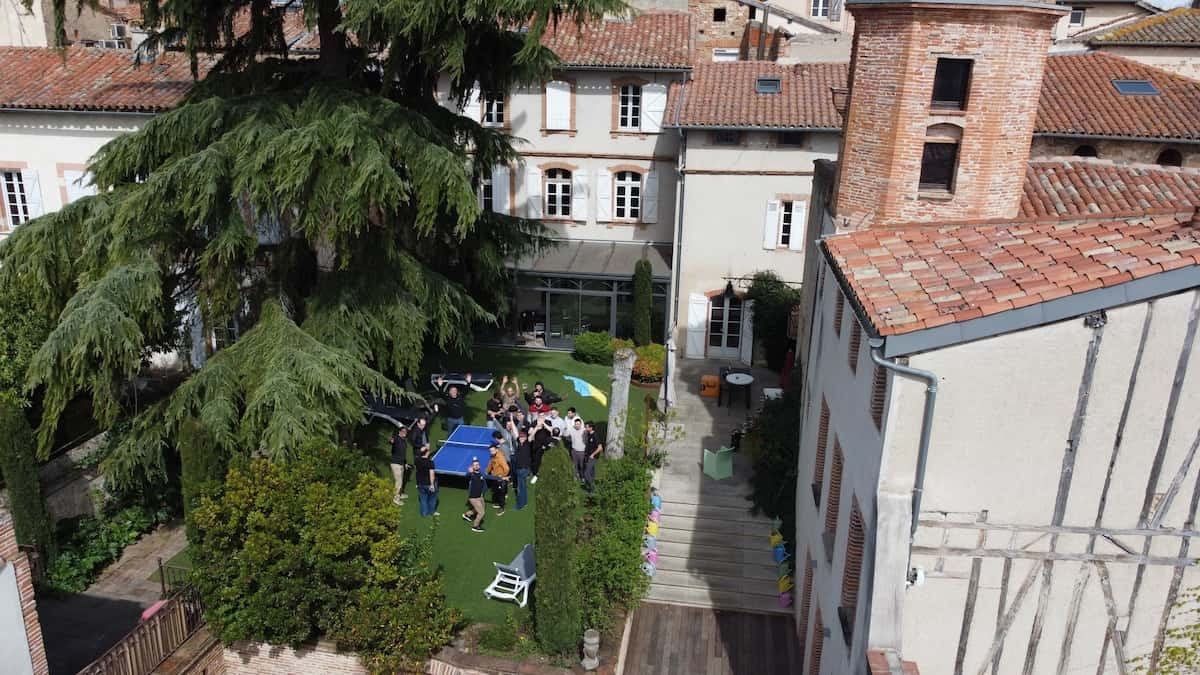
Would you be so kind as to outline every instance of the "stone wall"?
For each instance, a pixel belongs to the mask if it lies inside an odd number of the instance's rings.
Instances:
[[[1200,146],[1192,145],[1176,145],[1154,141],[1149,142],[1062,138],[1035,137],[1032,144],[1031,157],[1036,158],[1067,157],[1076,155],[1076,150],[1082,146],[1089,145],[1095,149],[1099,158],[1120,162],[1156,164],[1162,151],[1170,148],[1176,150],[1182,155],[1184,168],[1200,168]]]
[[[369,671],[354,654],[339,652],[331,641],[321,640],[315,644],[305,645],[298,649],[284,646],[239,642],[223,650],[224,674],[229,675],[368,675]]]
[[[10,512],[0,509],[0,565],[14,565],[21,612],[24,624],[32,671],[36,675],[45,675],[49,672],[36,605],[32,580],[29,564],[25,554],[19,550],[15,536],[14,524]]]

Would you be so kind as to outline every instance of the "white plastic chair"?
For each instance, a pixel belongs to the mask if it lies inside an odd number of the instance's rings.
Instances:
[[[496,576],[491,583],[484,591],[485,596],[492,599],[515,600],[522,609],[527,604],[529,587],[536,578],[536,572],[533,545],[527,543],[508,566],[494,561],[497,572]]]

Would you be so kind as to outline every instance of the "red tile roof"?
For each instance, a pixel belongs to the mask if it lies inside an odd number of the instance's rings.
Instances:
[[[1168,12],[1160,14],[1126,25],[1093,38],[1090,42],[1097,45],[1185,46],[1200,46],[1200,9],[1178,8]]]
[[[1200,221],[1192,215],[1167,214],[1096,222],[979,225],[863,230],[825,239],[823,245],[878,335],[896,335],[987,316],[1099,288],[1113,286],[1164,271],[1200,265]]]
[[[188,58],[183,54],[171,52],[159,55],[155,62],[135,66],[130,51],[70,47],[65,58],[57,49],[0,47],[0,108],[136,112],[153,113],[169,110],[178,104],[193,84]],[[201,78],[212,65],[210,60],[201,58],[200,72]]]
[[[103,13],[120,20],[125,23],[141,24],[143,14],[141,4],[135,3],[114,7],[100,6],[99,10]]]
[[[653,69],[685,69],[691,67],[691,15],[683,12],[644,12],[626,20],[607,19],[583,25],[566,21],[548,27],[541,43],[555,52],[565,65],[580,67],[642,68]]]
[[[1101,52],[1048,57],[1034,133],[1109,136],[1162,139],[1200,139],[1200,82],[1183,77],[1127,59]],[[1123,95],[1113,86],[1113,80],[1147,80],[1161,92],[1151,96]]]
[[[744,62],[704,63],[696,65],[690,82],[685,86],[673,85],[667,106],[673,125],[686,127],[807,128],[840,129],[841,121],[830,93],[831,88],[846,86],[848,63],[808,63],[785,65],[768,62]],[[777,93],[756,93],[756,80],[763,77],[781,79],[781,91]]]
[[[1072,158],[1031,161],[1027,169],[1020,208],[1020,218],[1024,220],[1060,220],[1064,218],[1124,217],[1153,212],[1184,212],[1200,207],[1200,173],[1191,170],[1142,165],[1120,165],[1097,159]]]

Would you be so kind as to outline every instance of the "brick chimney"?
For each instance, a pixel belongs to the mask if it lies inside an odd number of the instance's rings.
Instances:
[[[849,100],[845,117],[834,206],[839,231],[920,222],[1014,218],[1017,214],[1052,27],[1068,9],[1046,2],[1011,0],[924,0],[916,3],[884,0],[846,0],[856,22],[850,68]]]

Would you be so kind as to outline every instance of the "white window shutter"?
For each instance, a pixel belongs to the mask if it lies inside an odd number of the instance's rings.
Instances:
[[[752,363],[753,353],[753,300],[746,300],[742,306],[742,321],[739,348],[739,356],[742,363],[749,365]]]
[[[667,89],[666,85],[655,83],[642,86],[642,102],[641,131],[649,133],[657,133],[661,131],[667,97]]]
[[[762,245],[764,249],[773,250],[778,247],[778,229],[780,224],[781,200],[768,200],[763,223],[763,236]]]
[[[597,172],[597,188],[596,193],[597,215],[597,222],[612,222],[612,176],[610,172],[606,170],[601,170]]]
[[[479,123],[482,119],[481,110],[480,91],[477,82],[473,87],[463,109],[463,116],[467,117]]]
[[[690,293],[688,302],[687,328],[685,354],[685,358],[703,358],[705,354],[705,347],[707,334],[709,309],[709,299],[703,294]]]
[[[642,197],[641,212],[642,213],[641,220],[644,223],[658,223],[659,187],[659,173],[655,170],[650,170],[645,175]]]
[[[526,171],[526,207],[527,217],[533,219],[541,219],[543,211],[542,182],[542,176],[539,170],[530,168]]]
[[[789,249],[795,251],[803,251],[807,225],[807,210],[808,202],[796,200],[792,202],[792,217],[789,244]]]
[[[39,179],[36,170],[30,169],[21,169],[23,186],[25,190],[28,209],[30,218],[35,218],[44,214],[44,206]]]
[[[553,130],[569,130],[571,118],[571,84],[563,81],[551,81],[546,84],[546,128]]]
[[[588,173],[585,171],[575,171],[572,173],[571,202],[571,211],[573,220],[581,222],[587,222],[589,217],[588,210],[588,192],[589,194]]]
[[[510,168],[505,165],[497,165],[493,168],[492,177],[492,199],[493,211],[497,213],[510,214],[509,199]]]

